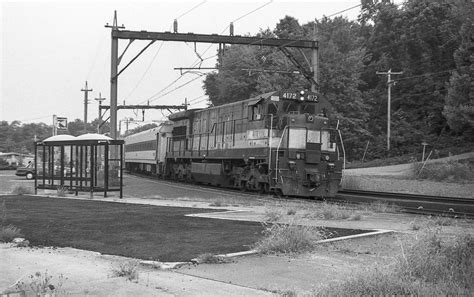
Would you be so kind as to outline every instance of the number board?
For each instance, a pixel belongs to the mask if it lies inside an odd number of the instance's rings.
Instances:
[[[281,98],[291,100],[302,100],[307,101],[318,102],[318,97],[316,94],[312,93],[308,93],[303,94],[303,95],[297,92],[282,92],[281,97]]]

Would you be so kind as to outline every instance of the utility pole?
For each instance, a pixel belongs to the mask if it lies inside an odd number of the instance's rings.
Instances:
[[[89,102],[88,99],[88,92],[93,91],[92,89],[88,89],[88,84],[86,80],[85,84],[85,88],[80,90],[84,92],[84,132],[87,133],[87,106]]]
[[[99,97],[94,99],[99,102],[99,107],[98,111],[99,122],[97,128],[97,133],[101,134],[100,133],[100,126],[102,122],[102,116],[101,111],[102,101],[106,100],[107,99],[102,97],[100,91],[99,93]]]
[[[396,82],[391,80],[391,75],[399,75],[404,73],[402,72],[392,72],[390,68],[387,72],[381,72],[377,71],[376,74],[381,75],[387,75],[388,94],[387,113],[387,151],[390,151],[390,135],[391,115],[391,86],[395,84],[395,83]]]

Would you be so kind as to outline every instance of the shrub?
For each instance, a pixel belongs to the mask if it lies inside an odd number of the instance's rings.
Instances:
[[[437,181],[454,182],[470,181],[474,180],[474,171],[469,165],[469,164],[456,161],[445,161],[447,162],[427,163],[424,166],[423,163],[418,163],[414,168],[414,173],[417,178],[426,179]]]
[[[33,192],[31,188],[26,187],[22,185],[17,185],[13,188],[12,193],[18,195],[32,194]]]
[[[333,295],[338,296],[390,296],[401,295],[424,296],[469,296],[473,289],[474,265],[473,257],[474,245],[474,238],[469,234],[457,236],[453,239],[442,241],[438,231],[429,231],[416,238],[401,245],[402,251],[395,263],[390,269],[380,271],[375,270],[358,274],[346,281],[332,284],[312,293],[317,296]]]
[[[271,253],[299,253],[312,250],[318,241],[324,238],[324,232],[319,230],[317,227],[309,226],[303,226],[292,224],[276,224],[267,225],[263,233],[264,237],[253,246],[258,252],[266,254]]]
[[[407,275],[413,278],[427,282],[434,283],[456,283],[466,289],[472,286],[472,280],[474,276],[474,263],[473,259],[474,243],[474,238],[469,234],[457,236],[452,240],[443,242],[440,237],[439,231],[430,231],[419,238],[408,246],[406,253],[399,257],[398,269],[398,273],[402,275]]]
[[[138,280],[139,274],[138,272],[139,262],[138,260],[127,260],[129,261],[125,261],[119,262],[112,266],[111,271],[112,269],[112,275],[115,277],[124,277],[131,281],[134,280]]]
[[[10,242],[15,238],[19,237],[23,237],[23,236],[20,231],[20,229],[12,225],[7,225],[9,226],[2,226],[0,230],[0,242]]]

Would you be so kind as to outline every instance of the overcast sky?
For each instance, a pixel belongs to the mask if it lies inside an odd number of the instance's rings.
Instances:
[[[123,24],[127,30],[171,31],[173,20],[178,17],[179,33],[228,34],[228,24],[267,3],[270,3],[235,22],[234,29],[236,35],[255,34],[261,29],[274,29],[276,24],[287,15],[294,17],[302,24],[360,4],[360,0],[266,1],[122,1],[118,2],[84,1],[79,2],[57,1],[1,1],[1,81],[0,120],[51,123],[53,114],[66,117],[71,121],[84,116],[84,94],[81,90],[87,79],[89,88],[94,89],[89,94],[88,121],[98,117],[98,103],[93,99],[99,96],[99,92],[107,99],[104,104],[109,104],[110,90],[110,29],[103,27],[107,23],[112,24],[114,10],[117,10],[119,25]],[[193,108],[206,106],[202,83],[203,77],[190,73],[181,76],[180,72],[172,69],[176,67],[189,67],[199,59],[194,52],[194,45],[180,42],[164,42],[158,41],[145,51],[119,78],[118,99],[120,104],[125,100],[127,104],[142,104],[150,100],[150,104],[163,104],[178,105],[184,103],[184,98],[190,99]],[[148,41],[135,41],[130,47],[119,66],[119,70],[146,45]],[[215,56],[216,46],[209,48],[209,44],[197,44],[197,51],[203,58]],[[141,120],[141,111],[136,115],[131,111],[119,111],[118,120],[131,117]],[[146,112],[144,120],[157,120],[163,117],[161,112]],[[356,8],[340,14],[354,20],[360,11]],[[214,67],[216,60],[211,57],[202,63],[201,67]],[[119,40],[119,55],[128,42]],[[196,78],[197,79],[183,87],[175,89]]]

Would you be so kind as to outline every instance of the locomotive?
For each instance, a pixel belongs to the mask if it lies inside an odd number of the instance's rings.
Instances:
[[[265,193],[273,192],[284,196],[317,197],[331,197],[337,193],[342,176],[343,156],[338,123],[332,119],[332,107],[326,99],[308,91],[283,90],[268,93],[240,101],[203,109],[191,109],[171,114],[168,121],[156,128],[130,136],[125,139],[125,162],[128,170],[155,174],[163,178],[180,181],[201,183],[244,190],[255,190]]]

